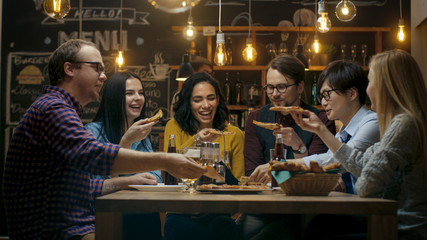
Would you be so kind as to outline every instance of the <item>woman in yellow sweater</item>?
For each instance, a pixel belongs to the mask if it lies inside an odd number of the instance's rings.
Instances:
[[[181,90],[178,95],[173,108],[174,114],[174,118],[167,123],[164,136],[164,150],[167,151],[169,135],[175,135],[177,149],[182,149],[183,147],[192,146],[202,142],[215,142],[220,143],[220,152],[229,151],[231,159],[231,169],[234,176],[238,179],[244,175],[244,158],[243,154],[244,138],[243,132],[239,128],[225,123],[229,113],[224,98],[221,93],[217,81],[208,74],[204,72],[200,72],[192,75],[185,81]],[[234,132],[234,135],[221,135],[210,133],[211,129]]]
[[[231,152],[231,167],[233,175],[238,179],[244,175],[244,158],[243,154],[244,138],[244,133],[238,128],[225,123],[229,113],[222,95],[219,89],[217,81],[208,74],[204,72],[195,73],[185,81],[182,88],[177,96],[173,109],[175,114],[173,119],[168,122],[165,129],[165,151],[167,151],[169,135],[175,135],[176,147],[181,150],[184,147],[196,145],[201,142],[216,142],[220,143],[220,151],[223,153],[224,149]],[[228,240],[237,239],[238,235],[238,228],[234,221],[229,215],[223,214],[182,214],[168,213],[166,219],[164,229],[164,240],[179,240],[184,239],[188,240],[205,239],[209,240],[219,239]],[[230,131],[236,133],[233,135],[221,135],[210,133],[211,129]]]

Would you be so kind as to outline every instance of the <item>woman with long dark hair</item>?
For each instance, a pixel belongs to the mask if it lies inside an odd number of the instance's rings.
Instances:
[[[136,75],[130,72],[120,72],[115,74],[108,79],[103,88],[100,106],[93,122],[86,125],[86,128],[93,133],[100,142],[108,142],[118,144],[122,147],[138,151],[149,152],[153,152],[152,147],[148,136],[156,122],[145,124],[145,98],[143,85],[141,79]],[[123,220],[123,239],[138,239],[142,238],[153,239],[161,239],[161,228],[159,213],[151,213],[147,214],[125,214]],[[114,191],[126,188],[131,184],[138,185],[142,185],[147,184],[154,185],[162,181],[160,170],[151,172],[111,178],[111,177],[95,175],[91,178],[105,179],[102,192],[108,183],[109,188],[104,190]]]
[[[244,161],[243,152],[244,136],[242,131],[236,127],[226,123],[229,113],[223,96],[219,88],[218,82],[205,72],[195,73],[184,82],[183,86],[178,95],[173,108],[175,117],[168,122],[165,129],[164,150],[167,151],[168,143],[168,136],[172,134],[175,135],[177,149],[194,145],[201,142],[216,142],[220,143],[220,152],[229,151],[231,160],[231,170],[234,176],[238,179],[244,175]],[[236,133],[230,136],[218,135],[209,132],[213,129],[222,130]]]

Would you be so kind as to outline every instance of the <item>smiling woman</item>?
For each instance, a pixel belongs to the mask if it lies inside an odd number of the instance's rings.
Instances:
[[[177,149],[194,145],[198,142],[216,142],[220,143],[220,152],[230,151],[231,155],[231,169],[233,174],[237,179],[244,174],[243,151],[243,132],[238,128],[225,123],[229,113],[223,96],[220,91],[218,82],[205,72],[202,72],[194,74],[185,81],[181,90],[176,97],[176,101],[173,107],[175,117],[168,122],[165,129],[165,153],[167,150],[167,141],[169,135],[174,134],[175,136]],[[226,136],[212,133],[211,129],[216,129],[222,131],[234,132],[235,134],[230,136]]]
[[[225,100],[219,89],[218,82],[205,72],[200,72],[192,74],[184,83],[181,90],[176,97],[173,109],[175,114],[173,119],[168,122],[165,129],[165,147],[164,151],[167,151],[167,145],[168,138],[171,134],[175,135],[176,145],[177,149],[197,145],[200,141],[220,143],[220,153],[230,152],[231,161],[231,170],[234,176],[238,179],[244,174],[243,150],[244,136],[242,131],[238,128],[226,123],[229,113],[225,103]],[[237,228],[233,220],[227,215],[199,215],[177,214],[169,213],[166,218],[164,230],[165,239],[237,239]],[[224,231],[216,231],[219,229],[227,229],[228,238],[219,235]],[[219,134],[212,129],[220,130],[220,133],[229,132],[231,135]]]

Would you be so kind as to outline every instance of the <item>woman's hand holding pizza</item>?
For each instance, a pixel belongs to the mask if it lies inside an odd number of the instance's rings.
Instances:
[[[312,132],[318,134],[321,130],[322,127],[326,127],[324,124],[315,113],[306,110],[302,112],[290,112],[290,113],[297,124],[304,130]],[[303,118],[303,115],[308,116],[308,118]]]

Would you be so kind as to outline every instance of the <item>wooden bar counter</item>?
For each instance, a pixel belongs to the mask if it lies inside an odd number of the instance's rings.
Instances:
[[[123,212],[164,212],[187,213],[227,213],[231,214],[240,213],[297,214],[337,214],[368,215],[368,239],[397,239],[397,202],[395,201],[373,198],[361,198],[357,196],[343,193],[332,192],[327,196],[287,196],[282,193],[236,194],[222,194],[200,193],[192,194],[177,192],[145,192],[133,190],[124,190],[97,198],[96,203],[96,239],[106,240],[111,239],[121,239],[121,218]]]

